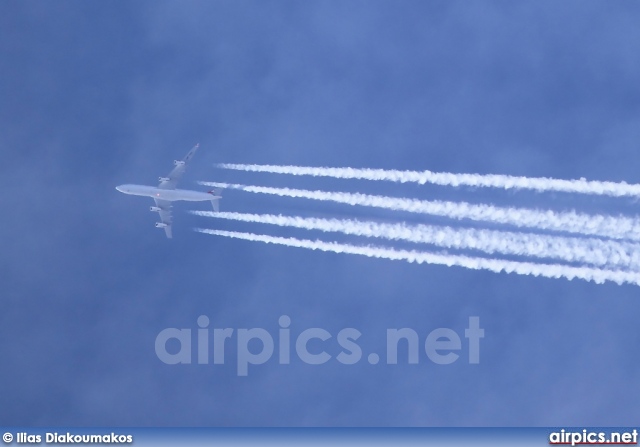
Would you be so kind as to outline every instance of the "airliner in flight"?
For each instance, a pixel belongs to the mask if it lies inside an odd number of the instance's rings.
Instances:
[[[121,185],[116,187],[117,190],[126,194],[150,197],[154,199],[156,205],[149,208],[153,212],[158,212],[160,217],[161,222],[154,224],[158,228],[164,228],[167,238],[172,238],[172,217],[171,212],[172,202],[181,200],[186,201],[211,201],[214,211],[219,211],[220,190],[213,190],[206,192],[176,189],[176,185],[184,173],[187,165],[199,147],[197,143],[187,154],[182,160],[174,160],[174,167],[167,177],[160,177],[158,187],[141,185],[127,184]]]

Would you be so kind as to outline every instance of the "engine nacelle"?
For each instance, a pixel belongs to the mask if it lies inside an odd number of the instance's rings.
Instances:
[[[170,179],[166,177],[159,177],[159,182],[168,182]]]
[[[156,228],[166,228],[168,225],[164,223],[158,222],[155,224]]]
[[[155,206],[151,206],[150,209],[151,212],[161,212],[162,210],[162,208]]]
[[[173,162],[175,166],[181,166],[185,164],[185,162],[184,161],[174,160],[174,162]]]

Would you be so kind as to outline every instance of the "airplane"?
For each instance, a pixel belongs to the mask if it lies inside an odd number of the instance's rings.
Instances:
[[[155,227],[164,229],[167,238],[172,238],[172,217],[171,212],[172,202],[181,200],[186,201],[211,201],[214,211],[218,212],[219,208],[220,190],[215,189],[207,192],[188,190],[176,189],[176,185],[184,173],[187,165],[199,147],[197,143],[187,154],[182,160],[174,160],[174,167],[167,177],[160,177],[158,187],[140,185],[126,184],[115,187],[118,191],[126,194],[150,197],[154,199],[156,205],[150,207],[150,211],[159,213],[161,222],[156,222]]]

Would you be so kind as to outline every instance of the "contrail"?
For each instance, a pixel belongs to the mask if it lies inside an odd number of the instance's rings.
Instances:
[[[358,193],[316,191],[243,185],[211,182],[198,182],[202,185],[224,188],[238,189],[249,192],[333,202],[354,205],[377,207],[394,210],[435,215],[455,219],[468,219],[476,221],[486,221],[520,227],[526,227],[619,239],[640,240],[640,221],[632,218],[582,214],[573,211],[560,213],[519,208],[503,208],[490,205],[474,204],[463,202],[427,201],[415,199],[369,195]]]
[[[303,239],[276,237],[256,234],[206,229],[194,229],[200,232],[213,235],[309,249],[329,252],[355,254],[376,258],[382,258],[392,260],[404,260],[409,262],[446,265],[447,266],[459,266],[477,270],[487,270],[498,273],[502,272],[556,278],[564,277],[570,280],[576,278],[599,283],[610,281],[620,284],[627,283],[640,285],[640,277],[637,273],[608,270],[586,267],[575,267],[553,264],[541,264],[503,260],[471,257],[465,256],[412,251],[370,246],[357,246],[332,242],[315,241]]]
[[[543,258],[553,258],[571,262],[585,263],[605,267],[630,268],[640,272],[640,245],[595,239],[588,239],[491,230],[467,229],[458,229],[445,226],[393,224],[367,221],[314,218],[281,215],[199,211],[189,211],[194,215],[240,221],[331,232],[337,232],[352,235],[430,244],[449,249],[464,249],[477,250],[492,254],[496,253]]]
[[[301,176],[316,176],[346,179],[359,179],[397,182],[402,183],[410,182],[421,184],[428,183],[447,186],[491,187],[505,189],[526,189],[541,192],[552,191],[604,195],[617,197],[628,196],[640,197],[640,185],[606,181],[568,180],[548,178],[531,178],[527,177],[491,174],[487,175],[472,174],[441,173],[429,171],[411,171],[371,169],[316,167],[265,165],[220,163],[214,166],[224,169],[294,175]]]

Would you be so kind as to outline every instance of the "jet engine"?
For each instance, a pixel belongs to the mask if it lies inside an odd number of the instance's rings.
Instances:
[[[174,162],[173,162],[175,166],[182,166],[186,163],[184,161],[174,160]]]
[[[170,180],[169,178],[165,177],[159,177],[159,182],[166,182]]]
[[[162,210],[162,208],[155,206],[151,206],[150,209],[151,212],[161,212]]]
[[[158,222],[155,224],[156,228],[166,228],[168,225],[164,223]]]

